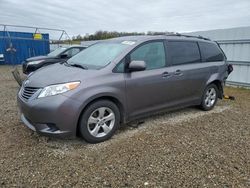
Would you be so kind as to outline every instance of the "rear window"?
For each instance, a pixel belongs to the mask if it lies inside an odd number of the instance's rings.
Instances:
[[[213,43],[201,42],[199,42],[199,44],[202,56],[204,60],[205,61],[207,62],[222,61],[224,60],[224,56],[223,54],[217,45]]]
[[[168,44],[169,53],[170,57],[170,61],[172,65],[175,65],[193,63],[200,62],[201,60],[198,46],[196,42],[182,41],[169,41]]]

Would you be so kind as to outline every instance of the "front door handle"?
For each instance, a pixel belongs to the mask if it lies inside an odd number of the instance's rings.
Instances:
[[[174,75],[178,76],[182,76],[183,75],[182,71],[178,69],[178,71],[177,69],[174,73]]]

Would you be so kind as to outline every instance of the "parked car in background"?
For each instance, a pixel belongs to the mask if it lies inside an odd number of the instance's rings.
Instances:
[[[23,72],[24,74],[28,74],[42,67],[56,63],[66,60],[72,57],[87,47],[85,46],[71,46],[69,47],[61,47],[49,53],[48,55],[44,56],[38,56],[29,58],[25,60],[22,64]]]
[[[29,76],[24,82],[18,94],[18,103],[20,108],[22,121],[31,129],[45,135],[64,136],[73,136],[80,135],[87,141],[91,143],[101,142],[108,139],[113,135],[120,125],[149,115],[160,111],[198,105],[204,110],[211,110],[215,105],[218,98],[223,98],[223,89],[224,83],[229,73],[229,66],[223,52],[215,42],[199,37],[177,36],[134,36],[117,38],[94,44],[76,55],[63,64],[56,64],[39,70]]]
[[[0,65],[4,63],[4,54],[0,54]]]

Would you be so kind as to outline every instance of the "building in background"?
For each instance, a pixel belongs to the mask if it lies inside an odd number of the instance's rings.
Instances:
[[[218,42],[225,53],[230,64],[233,64],[234,70],[227,80],[227,83],[233,85],[250,87],[250,27],[240,27],[238,28],[220,29],[216,30],[200,31],[188,33],[189,35],[193,35],[197,36],[200,35],[204,37],[207,37]]]

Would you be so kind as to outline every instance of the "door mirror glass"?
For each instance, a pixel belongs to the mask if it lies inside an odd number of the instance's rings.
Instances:
[[[137,61],[133,60],[135,61],[131,61],[129,65],[129,71],[132,72],[138,71],[142,71],[146,69],[146,63],[143,61]]]

